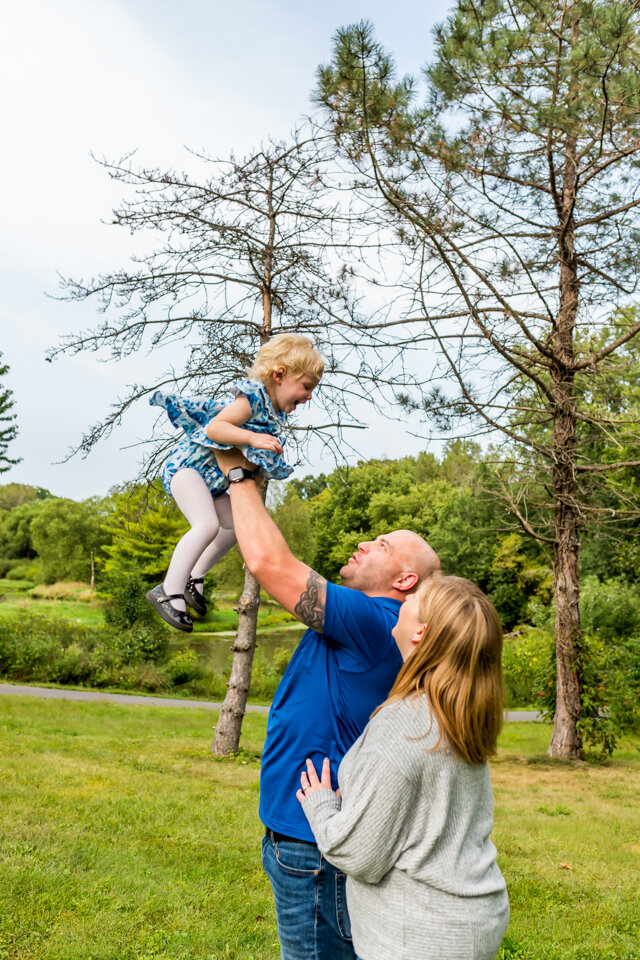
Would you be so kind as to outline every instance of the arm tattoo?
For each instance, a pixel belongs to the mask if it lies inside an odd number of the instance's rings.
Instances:
[[[309,627],[321,633],[324,625],[326,594],[326,580],[317,573],[311,569],[306,586],[293,612],[299,619]]]

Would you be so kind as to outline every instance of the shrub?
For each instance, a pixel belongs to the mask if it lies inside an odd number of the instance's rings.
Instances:
[[[139,571],[132,571],[124,572],[120,571],[112,573],[105,583],[103,588],[108,598],[104,607],[104,614],[106,623],[116,628],[126,629],[139,622],[150,624],[155,623],[157,616],[145,597],[148,587]]]
[[[6,580],[25,580],[38,582],[40,575],[40,571],[37,563],[32,560],[30,561],[25,561],[13,564],[5,574]]]
[[[602,755],[611,755],[622,732],[640,729],[640,640],[603,641],[600,637],[585,636],[582,643],[581,661],[583,680],[583,715],[579,725],[586,745]],[[534,693],[543,712],[552,718],[555,708],[556,686],[556,670],[555,657],[552,650],[547,662],[543,664],[534,682]]]
[[[580,592],[580,608],[582,625],[585,633],[606,640],[640,635],[640,597],[638,585],[612,579],[600,582],[596,576],[584,577]]]
[[[167,676],[165,670],[159,665],[153,662],[146,661],[139,664],[128,673],[126,682],[128,681],[131,688],[150,693],[165,693],[171,690],[171,680]],[[122,680],[120,685],[123,685]]]
[[[275,651],[271,661],[267,660],[261,648],[258,645],[254,658],[250,686],[251,695],[260,699],[269,699],[273,697],[291,656],[291,652],[279,648]]]
[[[198,657],[196,651],[186,647],[173,651],[168,657],[171,632],[159,621],[151,626],[138,622],[126,630],[119,630],[110,625],[95,627],[51,617],[45,614],[20,612],[0,619],[0,677],[16,681],[109,687],[150,692],[167,692],[178,687],[184,693],[220,700],[225,694],[229,670],[220,673],[212,671]],[[261,699],[271,699],[291,656],[290,651],[278,649],[269,663],[260,648],[256,651],[250,694]]]
[[[161,625],[156,631],[137,625],[128,631],[116,632],[106,627],[90,628],[84,625],[36,614],[20,614],[0,620],[0,675],[12,680],[69,684],[87,684],[98,687],[105,686],[136,685],[138,677],[142,690],[149,682],[149,676],[154,676],[154,689],[166,688],[171,685],[163,673],[161,681],[157,676],[161,668],[144,669],[144,664],[153,664],[165,658],[168,645],[168,635]]]
[[[166,666],[166,673],[168,677],[174,685],[181,685],[186,684],[203,677],[204,673],[202,666],[198,661],[196,653],[189,649],[176,652],[168,662]]]
[[[542,671],[546,671],[554,650],[553,636],[543,629],[526,625],[518,628],[512,633],[505,635],[503,650],[503,669],[505,680],[506,703],[508,707],[535,705],[539,697],[540,675]]]
[[[35,599],[68,600],[73,600],[81,602],[89,602],[95,599],[95,593],[89,585],[83,582],[67,582],[48,585],[41,584],[34,587],[30,592],[30,596]]]
[[[147,624],[138,620],[129,629],[114,631],[110,631],[113,645],[123,664],[137,663],[146,661],[160,662],[166,659],[169,643],[169,634],[168,630],[161,621]]]

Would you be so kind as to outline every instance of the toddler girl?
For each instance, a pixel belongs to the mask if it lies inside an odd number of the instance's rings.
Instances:
[[[235,543],[227,479],[217,465],[215,450],[237,447],[265,478],[284,479],[293,471],[283,458],[285,439],[282,433],[288,414],[309,400],[324,371],[324,362],[310,340],[297,334],[282,334],[272,338],[259,350],[248,378],[234,385],[232,396],[221,401],[212,399],[202,402],[156,391],[149,400],[152,405],[163,406],[175,427],[184,429],[186,436],[171,453],[161,472],[163,484],[190,524],[190,528],[176,545],[164,582],[148,592],[146,597],[163,619],[176,628],[190,633],[194,622],[186,612],[185,602],[202,616],[207,611],[202,585],[207,572]]]

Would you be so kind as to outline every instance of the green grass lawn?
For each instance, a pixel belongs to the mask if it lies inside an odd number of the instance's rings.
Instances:
[[[257,817],[259,756],[265,729],[265,716],[246,716],[241,754],[235,761],[215,761],[208,751],[216,715],[208,711],[63,702],[4,696],[0,700],[0,959],[10,960],[276,960],[279,956],[271,895],[258,858],[262,830]],[[639,823],[640,751],[629,742],[607,765],[561,765],[544,759],[550,729],[533,724],[509,724],[502,735],[499,755],[492,766],[496,808],[495,840],[511,896],[512,920],[502,953],[502,960],[631,960],[639,957],[636,928],[640,849]]]
[[[76,589],[64,590],[77,585],[58,584],[48,589],[54,594],[61,594],[63,598],[46,595],[48,588],[38,587],[31,582],[0,579],[0,617],[14,615],[20,611],[42,613],[64,619],[81,622],[93,628],[104,623],[101,598],[97,595],[91,596],[90,588],[85,584],[79,584]],[[214,602],[205,618],[194,618],[194,631],[200,633],[236,631],[238,623],[238,615],[234,608],[237,604],[237,598],[227,595],[214,596]],[[263,629],[276,628],[297,623],[294,617],[269,598],[263,597],[258,613],[258,627]]]
[[[86,594],[90,589],[85,585],[83,591],[70,591],[70,598],[59,599],[30,596],[36,585],[27,581],[14,581],[0,578],[0,616],[12,616],[23,611],[45,613],[51,616],[83,623],[91,627],[98,626],[104,622],[101,602],[96,598],[89,601],[72,598],[74,592]]]

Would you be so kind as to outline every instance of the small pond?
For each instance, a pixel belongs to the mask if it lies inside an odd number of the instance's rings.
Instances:
[[[216,635],[208,634],[201,634],[196,632],[189,638],[189,646],[216,672],[222,671],[228,664],[235,635],[234,631]],[[258,630],[257,641],[257,647],[268,663],[274,656],[275,651],[284,649],[292,653],[299,642],[306,629],[303,625],[297,624],[291,627]]]

